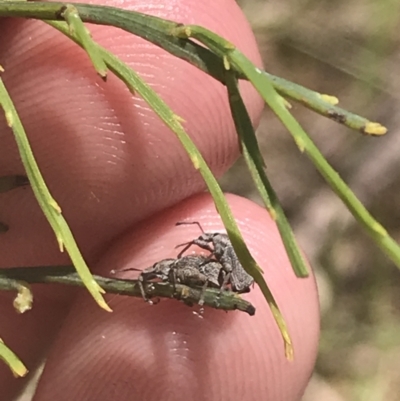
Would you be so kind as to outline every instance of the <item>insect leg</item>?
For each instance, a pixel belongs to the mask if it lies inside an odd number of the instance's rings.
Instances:
[[[220,288],[220,293],[224,290],[226,290],[230,282],[231,276],[231,272],[224,272],[226,273],[223,278],[223,281]]]
[[[195,239],[191,241],[186,243],[181,244],[176,246],[176,248],[183,246],[184,246],[183,250],[180,252],[179,253],[177,257],[178,259],[182,257],[183,253],[187,251],[192,245],[196,245],[199,247],[212,253],[214,253],[214,249],[213,248],[207,241],[200,239]]]
[[[148,298],[146,294],[145,287],[147,284],[143,278],[142,276],[139,276],[137,283],[143,299],[144,301],[150,303],[148,304],[153,304],[153,302]]]
[[[177,268],[175,264],[173,264],[170,269],[169,273],[168,274],[168,279],[169,283],[173,285],[174,293],[175,295],[176,291],[176,284],[177,280],[176,271]]]
[[[208,285],[208,280],[209,282],[208,277],[205,281],[204,285],[203,285],[200,298],[198,304],[201,306],[205,305],[204,304],[204,295]]]
[[[184,246],[184,247],[179,253],[177,256],[178,259],[180,259],[185,252],[194,244],[194,241],[190,241],[190,242],[180,244],[175,247],[176,248],[178,248]]]

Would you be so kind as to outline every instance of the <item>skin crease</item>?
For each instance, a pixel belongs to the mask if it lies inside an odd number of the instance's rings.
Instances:
[[[295,349],[295,362],[287,362],[284,357],[282,341],[265,301],[257,288],[245,296],[258,308],[254,318],[238,312],[228,313],[206,309],[202,319],[193,310],[175,301],[164,300],[152,308],[140,300],[111,296],[107,297],[114,312],[109,314],[99,309],[87,293],[55,286],[34,286],[34,310],[19,316],[13,311],[11,294],[0,294],[1,337],[23,360],[31,372],[45,352],[49,352],[47,365],[34,400],[179,400],[183,399],[292,401],[300,398],[310,376],[315,360],[319,328],[317,291],[313,278],[299,280],[294,277],[274,224],[264,210],[247,200],[230,196],[229,201],[250,249],[260,264],[289,326]],[[6,20],[0,26],[0,60],[5,70],[2,77],[15,102],[41,169],[52,193],[59,203],[93,272],[108,275],[111,269],[131,266],[146,268],[159,259],[176,256],[175,245],[199,235],[195,227],[174,227],[175,222],[181,220],[199,220],[208,232],[222,228],[209,195],[196,195],[204,189],[202,181],[174,136],[138,96],[132,96],[111,73],[106,84],[96,76],[85,54],[42,22]],[[89,26],[94,38],[138,71],[179,116],[185,118],[184,126],[218,176],[225,172],[238,156],[238,146],[223,86],[190,65],[139,39],[110,27]],[[68,263],[68,255],[59,253],[54,237],[29,188],[22,188],[0,195],[0,220],[11,226],[9,232],[2,234],[0,243],[1,267]],[[183,22],[203,25],[232,41],[259,66],[260,58],[249,26],[240,10],[233,1],[132,1],[103,3],[127,8]],[[0,175],[23,173],[14,140],[1,115],[0,120]],[[15,380],[5,366],[0,364],[1,400],[11,400],[26,379]],[[242,85],[243,95],[254,123],[258,123],[262,101],[248,85]]]

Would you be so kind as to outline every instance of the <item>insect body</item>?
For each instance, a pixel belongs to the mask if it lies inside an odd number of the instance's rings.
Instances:
[[[222,266],[219,262],[212,260],[204,256],[198,255],[193,255],[191,256],[186,256],[175,260],[171,267],[169,274],[169,282],[183,284],[189,286],[196,286],[205,285],[216,288],[220,287],[223,280],[223,273]]]
[[[196,286],[202,286],[204,292],[207,287],[221,288],[224,278],[224,272],[220,263],[216,261],[200,255],[195,255],[191,256],[187,256],[177,259],[165,259],[158,262],[141,272],[138,278],[138,283],[143,299],[148,302],[150,301],[146,295],[145,287],[150,280],[157,279],[163,282],[168,282],[174,285],[178,283],[191,287]],[[203,303],[201,298],[199,304]]]
[[[192,245],[196,245],[203,249],[210,251],[212,255],[222,266],[224,272],[223,277],[223,282],[220,288],[224,288],[227,284],[231,285],[233,291],[240,293],[242,293],[250,291],[250,286],[254,283],[254,279],[246,272],[240,263],[227,234],[221,233],[205,233],[198,222],[185,223],[177,223],[177,225],[188,224],[197,224],[203,232],[199,237],[187,243],[179,245],[177,246],[184,246],[183,250],[178,254],[178,258],[180,258],[186,250],[190,248]]]

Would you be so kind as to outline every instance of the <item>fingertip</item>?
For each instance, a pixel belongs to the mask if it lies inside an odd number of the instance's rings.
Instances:
[[[38,164],[52,194],[60,205],[86,257],[91,258],[106,243],[137,222],[204,189],[204,183],[179,141],[159,117],[139,95],[134,95],[111,73],[106,84],[97,76],[86,53],[61,34],[39,21],[25,21],[16,28],[12,23],[1,27],[0,53],[5,61],[5,72],[2,76],[12,96],[26,130]],[[219,176],[229,168],[239,155],[238,141],[230,111],[225,87],[197,68],[136,36],[110,26],[89,25],[93,38],[128,64],[153,88],[174,112],[185,120],[184,128],[199,149],[215,175]],[[166,6],[165,1],[143,2],[136,0],[120,2],[108,0],[100,3],[121,7],[193,24],[203,25],[227,38],[257,64],[261,63],[255,40],[248,23],[236,3],[230,0],[210,1],[180,0]],[[54,244],[50,233],[45,231],[46,223],[30,191],[18,194],[18,202],[13,202],[13,195],[2,197],[2,208],[10,217],[10,224],[20,228],[17,240],[11,239],[9,246],[17,262],[22,249],[45,260],[46,254],[41,247],[46,249]],[[3,145],[0,150],[0,170],[9,173],[22,173],[23,169],[14,140],[0,114],[0,133]],[[253,120],[257,125],[264,103],[250,84],[243,82],[243,96]],[[24,233],[37,232],[32,240]],[[34,224],[42,218],[41,225]]]
[[[174,300],[162,300],[159,304],[150,307],[141,300],[112,296],[113,315],[106,315],[82,297],[78,299],[59,341],[54,348],[44,375],[39,394],[53,394],[51,388],[61,389],[85,378],[84,383],[73,387],[73,397],[79,399],[94,400],[101,396],[103,400],[112,400],[116,393],[121,401],[133,396],[150,400],[169,399],[180,400],[193,399],[216,400],[273,399],[277,401],[290,401],[299,399],[309,379],[314,365],[318,340],[318,303],[314,278],[297,279],[291,269],[275,226],[264,209],[245,199],[229,195],[228,200],[251,251],[264,270],[266,279],[287,323],[294,347],[295,359],[291,363],[285,358],[283,341],[269,307],[258,288],[243,296],[256,306],[256,314],[252,317],[237,311],[227,313],[206,308],[202,317],[186,306]],[[117,270],[126,267],[145,268],[164,258],[177,256],[175,245],[199,236],[197,226],[175,226],[175,222],[184,220],[199,221],[206,231],[222,230],[222,225],[210,195],[200,195],[187,200],[149,219],[117,239],[103,257],[97,271],[105,275],[113,268]],[[130,377],[134,377],[134,383],[128,383]],[[67,369],[68,377],[62,372]],[[112,385],[114,393],[109,392]]]

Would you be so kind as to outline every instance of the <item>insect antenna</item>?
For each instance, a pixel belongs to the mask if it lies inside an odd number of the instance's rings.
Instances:
[[[132,271],[142,271],[142,269],[139,269],[131,267],[132,268],[127,268],[119,270],[116,270],[114,269],[109,272],[114,275],[121,272]]]
[[[192,222],[178,222],[177,221],[176,226],[184,225],[188,225],[193,224],[197,225],[203,234],[205,234],[205,233],[200,223],[196,221]]]

